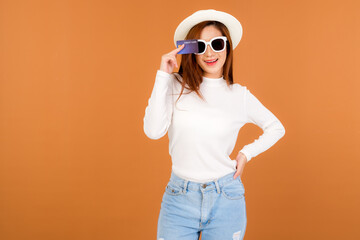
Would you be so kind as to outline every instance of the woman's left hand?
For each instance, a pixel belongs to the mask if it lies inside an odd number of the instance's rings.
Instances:
[[[245,155],[241,152],[239,152],[235,160],[237,161],[237,165],[236,172],[233,177],[235,180],[239,175],[241,179],[241,177],[243,170],[247,162],[247,159]]]

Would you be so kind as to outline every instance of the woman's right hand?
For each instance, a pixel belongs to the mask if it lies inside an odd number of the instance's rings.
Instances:
[[[185,44],[182,45],[168,53],[163,55],[161,59],[161,61],[160,70],[166,72],[170,74],[172,73],[175,66],[178,67],[177,61],[176,59],[176,55],[179,51],[183,49]]]

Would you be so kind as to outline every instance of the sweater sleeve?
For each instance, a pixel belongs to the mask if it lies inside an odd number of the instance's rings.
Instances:
[[[148,101],[148,104],[145,110],[145,115],[143,119],[143,128],[145,135],[151,139],[159,139],[165,135],[170,125],[173,111],[172,98],[172,89],[173,79],[172,74],[170,74],[161,70],[157,70],[154,86],[150,97]]]
[[[277,118],[277,117],[262,104],[247,88],[245,88],[244,101],[245,106],[245,110],[247,117],[247,122],[255,124],[263,129],[263,133],[260,137],[249,144],[245,146],[239,151],[246,155],[247,161],[265,151],[275,144],[277,141],[285,135],[285,129],[281,122]]]

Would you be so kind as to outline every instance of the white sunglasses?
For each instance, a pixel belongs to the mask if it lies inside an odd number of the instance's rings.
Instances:
[[[227,37],[225,36],[217,36],[219,37],[215,37],[208,42],[205,41],[200,39],[197,39],[198,43],[199,52],[194,54],[199,55],[204,54],[206,50],[208,45],[210,45],[211,49],[215,52],[219,52],[224,51],[226,47]]]

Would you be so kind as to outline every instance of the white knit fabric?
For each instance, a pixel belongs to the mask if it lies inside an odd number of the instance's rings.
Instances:
[[[179,101],[175,104],[181,90],[181,84],[176,80],[174,75],[158,70],[156,74],[154,86],[146,108],[143,120],[144,133],[151,139],[158,139],[162,137],[168,132],[169,142],[169,151],[172,161],[172,170],[179,176],[185,179],[196,182],[206,182],[216,179],[236,170],[236,161],[229,157],[233,150],[241,127],[247,123],[254,123],[264,131],[262,135],[251,143],[244,146],[240,151],[247,157],[247,161],[268,149],[284,136],[285,128],[275,115],[266,108],[246,87],[236,83],[228,87],[224,78],[209,78],[203,77],[203,81],[200,86],[200,90],[206,101],[204,101],[194,92],[186,94],[189,90],[185,89]]]

